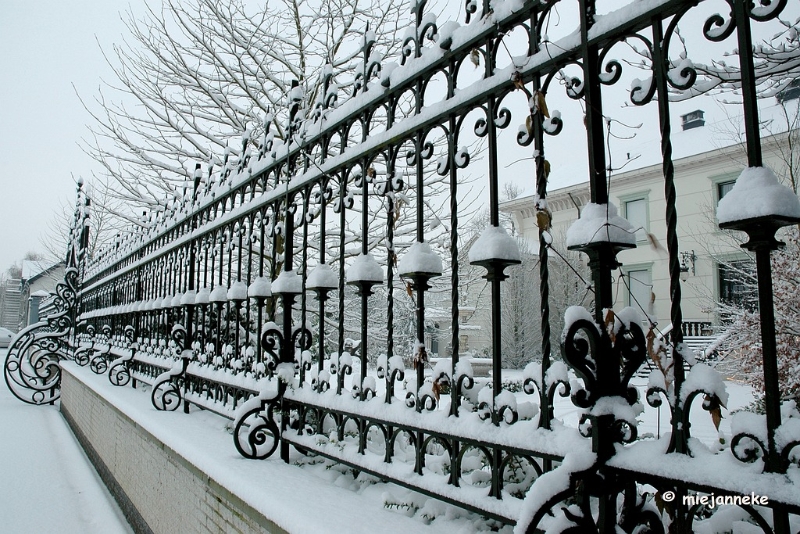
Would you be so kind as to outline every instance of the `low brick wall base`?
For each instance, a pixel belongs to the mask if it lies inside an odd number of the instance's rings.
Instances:
[[[238,497],[216,483],[200,469],[168,447],[64,369],[61,385],[61,411],[109,490],[116,499],[134,530],[139,534],[198,533],[281,533],[285,532]]]

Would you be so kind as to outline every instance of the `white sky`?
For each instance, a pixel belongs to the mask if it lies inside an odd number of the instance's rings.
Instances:
[[[87,135],[88,117],[73,89],[72,83],[84,98],[92,99],[102,78],[110,79],[97,40],[105,47],[119,41],[124,29],[118,12],[128,10],[128,4],[90,0],[57,1],[53,0],[7,0],[2,3],[0,22],[0,70],[3,80],[0,87],[0,186],[2,205],[0,212],[0,273],[17,262],[29,251],[46,251],[40,242],[61,205],[73,206],[75,186],[72,175],[90,177],[94,163],[79,148],[78,141]],[[142,4],[141,0],[134,0],[131,5]]]

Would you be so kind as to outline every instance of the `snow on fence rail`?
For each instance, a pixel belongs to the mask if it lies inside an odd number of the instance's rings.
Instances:
[[[617,251],[636,246],[626,222],[609,202],[603,87],[618,84],[624,68],[608,52],[625,39],[639,41],[649,80],[633,80],[629,99],[640,107],[656,100],[661,128],[673,325],[682,325],[668,91],[702,90],[705,82],[686,58],[670,59],[678,23],[691,18],[696,6],[679,0],[638,0],[599,17],[595,0],[577,1],[579,28],[550,41],[559,26],[557,10],[569,1],[468,0],[466,24],[436,22],[423,0],[416,0],[399,64],[379,55],[372,32],[361,34],[362,59],[349,95],[344,94],[326,69],[317,101],[303,107],[303,88],[296,82],[284,108],[268,115],[262,140],[244,135],[238,155],[197,167],[185,190],[109,249],[86,259],[88,200],[80,189],[60,315],[49,318],[39,334],[21,333],[9,352],[4,374],[14,393],[30,403],[52,402],[58,398],[59,359],[71,358],[120,386],[146,384],[156,409],[208,409],[233,421],[234,447],[247,458],[265,458],[277,451],[288,462],[291,448],[319,455],[529,531],[550,527],[585,532],[688,532],[701,523],[713,531],[732,516],[775,532],[797,531],[800,502],[794,490],[798,460],[797,410],[780,403],[775,368],[765,365],[767,417],[740,418],[730,448],[710,449],[691,440],[689,416],[696,398],[715,416],[727,398],[722,381],[705,365],[684,366],[683,329],[676,326],[661,346],[642,330],[637,310],[610,311]],[[546,98],[555,80],[585,109],[592,203],[570,235],[570,247],[589,256],[595,309],[571,307],[565,316],[561,353],[574,375],[551,355],[548,268],[546,135],[557,136],[562,129],[561,113],[547,110]],[[502,359],[503,281],[523,256],[502,225],[499,210],[499,135],[511,122],[514,101],[523,102],[516,142],[535,149],[529,167],[539,197],[542,360],[526,367],[522,393],[504,390]],[[479,382],[461,351],[460,306],[469,293],[460,280],[467,267],[482,269],[491,299],[489,314],[491,381]],[[735,34],[742,50],[748,50],[751,20],[764,23],[781,15],[786,1],[756,6],[736,0],[731,15],[708,18],[703,37],[720,42]],[[758,259],[762,309],[771,309],[769,259],[775,230],[798,219],[761,211],[759,217],[725,224],[748,233]],[[671,410],[672,432],[660,440],[638,435],[636,419],[642,400],[629,382],[648,357],[658,357],[644,401]],[[465,173],[478,169],[488,188],[489,226],[467,251],[459,251],[461,226],[472,208],[460,188]],[[761,167],[752,56],[739,56],[749,165]],[[696,507],[667,497],[751,492],[751,487],[767,494],[769,506]],[[448,355],[429,372],[431,309],[446,310]],[[582,414],[574,429],[555,418],[554,395],[570,396]],[[437,77],[444,81],[440,102],[430,98],[429,83]],[[504,47],[512,57],[508,67],[498,68],[498,54]],[[275,139],[270,126],[281,120],[285,138]],[[765,352],[775,328],[765,317]],[[461,86],[467,68],[479,73],[476,80]]]

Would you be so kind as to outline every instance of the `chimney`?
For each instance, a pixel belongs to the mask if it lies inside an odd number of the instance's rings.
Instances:
[[[686,114],[681,115],[682,123],[682,128],[684,131],[704,126],[705,122],[704,117],[704,111],[700,110],[696,110]]]

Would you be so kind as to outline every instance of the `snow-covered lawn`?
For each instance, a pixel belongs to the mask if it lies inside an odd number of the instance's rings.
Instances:
[[[18,534],[111,534],[132,532],[115,502],[105,487],[60,413],[57,406],[33,406],[25,404],[14,397],[3,382],[0,386],[0,426],[2,433],[0,440],[0,532]],[[0,350],[0,361],[5,361],[6,349]]]

